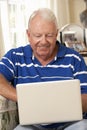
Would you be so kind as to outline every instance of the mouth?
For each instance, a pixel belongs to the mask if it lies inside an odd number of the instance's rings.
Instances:
[[[41,45],[37,47],[41,48],[49,48],[51,46],[47,45]]]

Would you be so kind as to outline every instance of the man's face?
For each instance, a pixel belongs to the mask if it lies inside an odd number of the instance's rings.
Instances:
[[[33,50],[34,55],[38,57],[42,57],[49,58],[53,55],[54,52],[56,47],[57,31],[57,30],[54,23],[52,22],[50,22],[41,18],[40,16],[36,16],[31,22],[31,24],[30,28],[27,32],[29,41],[30,41],[30,44]]]

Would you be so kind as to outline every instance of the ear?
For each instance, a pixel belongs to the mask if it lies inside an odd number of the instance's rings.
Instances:
[[[26,33],[29,41],[30,37],[30,32],[27,28]]]
[[[29,35],[29,30],[27,28],[26,33],[29,38],[30,33]]]
[[[58,28],[57,31],[56,36],[58,36],[58,30],[59,32]]]
[[[27,28],[26,32],[28,39],[29,43],[30,41],[30,33],[28,29]]]

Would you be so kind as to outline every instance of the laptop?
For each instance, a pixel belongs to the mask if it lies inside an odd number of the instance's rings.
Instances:
[[[80,85],[80,81],[76,79],[77,80],[70,80],[54,81],[42,82],[18,84],[16,87],[17,91],[18,105],[19,121],[20,125],[24,125],[41,124],[47,123],[64,122],[73,121],[77,121],[82,119],[82,111],[81,94]]]

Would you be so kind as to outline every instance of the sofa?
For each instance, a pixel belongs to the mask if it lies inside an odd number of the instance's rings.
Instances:
[[[0,96],[0,130],[12,130],[17,126],[19,119],[18,120],[18,115],[17,104],[14,102],[5,98],[2,96]]]

